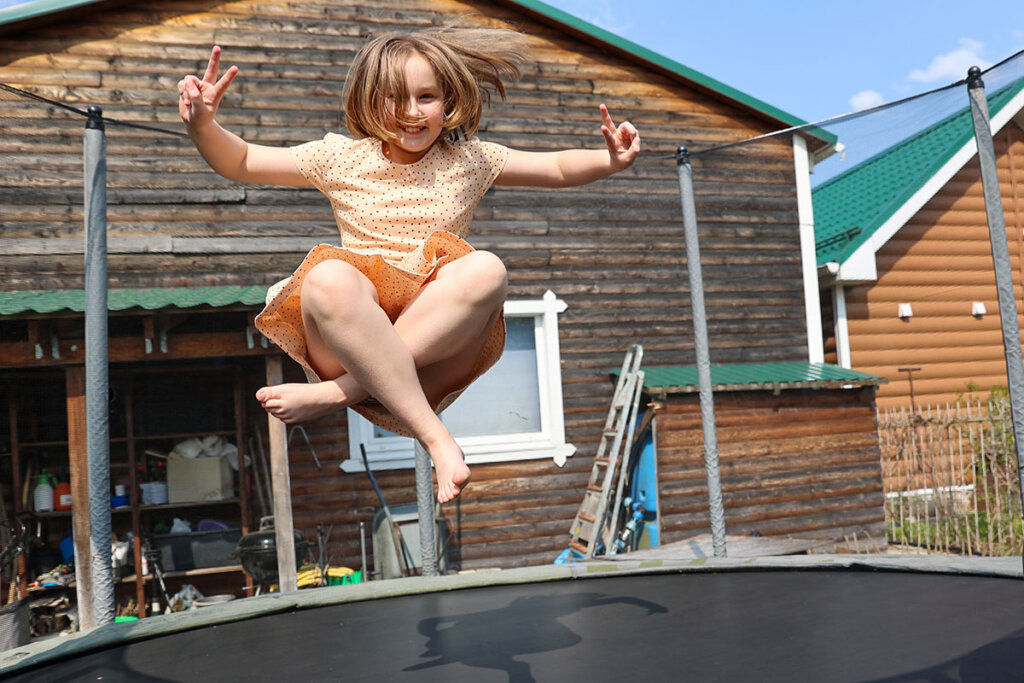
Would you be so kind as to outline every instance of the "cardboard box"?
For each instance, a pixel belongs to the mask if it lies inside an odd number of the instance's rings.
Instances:
[[[234,497],[234,482],[233,471],[226,456],[210,457],[184,458],[171,453],[167,461],[167,490],[169,503],[222,500]]]

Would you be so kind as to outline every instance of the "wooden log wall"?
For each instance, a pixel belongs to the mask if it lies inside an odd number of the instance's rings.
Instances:
[[[220,109],[220,122],[250,141],[272,145],[296,144],[344,127],[338,104],[347,67],[367,36],[390,30],[438,25],[462,16],[468,24],[519,27],[533,38],[534,56],[506,103],[494,102],[478,134],[484,139],[532,151],[603,146],[597,106],[604,101],[618,120],[630,119],[641,129],[645,154],[631,170],[590,186],[566,190],[496,188],[480,204],[470,241],[503,257],[510,271],[512,299],[537,299],[549,288],[569,304],[560,324],[567,439],[579,449],[562,470],[544,460],[476,468],[472,488],[454,505],[465,567],[549,561],[564,545],[608,408],[612,386],[606,377],[631,343],[643,343],[648,365],[694,363],[685,254],[674,160],[664,158],[685,142],[692,151],[778,129],[783,125],[613,50],[592,44],[510,3],[445,0],[377,0],[356,5],[325,0],[296,3],[283,0],[161,0],[142,7],[120,6],[7,34],[0,46],[0,81],[83,108],[98,103],[108,117],[180,130],[175,83],[186,73],[203,73],[211,44],[223,46],[225,63],[242,69]],[[110,273],[113,288],[271,283],[289,274],[310,246],[337,235],[327,200],[314,190],[239,185],[212,174],[187,139],[108,125]],[[805,361],[806,345],[791,142],[784,137],[693,160],[713,362]],[[4,94],[0,142],[0,232],[18,249],[0,255],[0,285],[8,290],[82,287],[81,117]],[[376,503],[364,475],[340,475],[336,465],[347,456],[343,419],[313,428],[328,454],[325,477],[297,456],[292,472],[297,520],[345,526],[342,557],[353,559],[352,508],[362,515]],[[397,503],[412,492],[410,471],[381,475]]]
[[[774,395],[770,392],[728,392],[715,394],[715,413],[727,533],[797,536],[843,541],[846,537],[871,538],[881,545],[885,544],[884,505],[878,438],[875,429],[874,387],[852,390],[793,390]],[[655,418],[655,445],[660,486],[659,497],[661,532],[666,544],[710,531],[704,449],[699,401],[696,395],[670,396]]]
[[[945,405],[972,391],[971,386],[984,397],[993,386],[1007,386],[998,303],[980,172],[976,159],[964,167],[876,255],[879,277],[876,283],[845,288],[853,368],[889,378],[889,383],[878,388],[879,407],[911,406],[909,375],[898,368],[919,367],[912,377],[916,405]],[[995,136],[998,173],[1016,294],[1018,324],[1024,322],[1020,302],[1024,293],[1024,130],[1013,120]],[[904,321],[896,316],[899,303],[911,303],[914,316]],[[975,301],[984,303],[987,313],[979,317],[970,314]]]

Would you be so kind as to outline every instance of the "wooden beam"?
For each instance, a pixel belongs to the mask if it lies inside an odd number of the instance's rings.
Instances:
[[[87,438],[85,372],[84,365],[74,365],[66,368],[66,394],[69,467],[73,501],[72,520],[77,590],[77,603],[79,607],[80,628],[84,630],[95,625],[92,609],[91,563],[87,453]]]
[[[284,423],[268,414],[268,424],[273,496],[274,522],[279,574],[278,586],[281,592],[296,591],[297,585],[296,560],[294,542],[289,468],[288,463],[286,427]],[[268,386],[281,384],[283,380],[282,359],[280,355],[267,356],[265,363]]]
[[[234,332],[202,333],[179,333],[168,336],[168,349],[166,353],[159,353],[159,340],[154,338],[153,353],[147,353],[145,339],[138,336],[124,337],[110,337],[109,342],[109,354],[111,362],[146,361],[153,360],[155,356],[162,360],[232,356],[250,356],[277,353],[276,349],[268,350],[258,343],[249,348],[245,328]],[[41,342],[42,358],[37,358],[37,345],[31,341],[11,342],[0,342],[0,367],[8,368],[25,367],[51,367],[55,365],[69,365],[84,363],[84,339],[61,339],[58,348],[59,358],[52,357],[52,347]]]

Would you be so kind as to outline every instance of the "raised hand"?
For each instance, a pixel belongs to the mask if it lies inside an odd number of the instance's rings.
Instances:
[[[194,75],[185,76],[178,84],[179,98],[179,113],[188,127],[202,127],[214,119],[221,100],[230,84],[238,73],[238,67],[232,66],[217,80],[221,51],[219,45],[212,48],[210,59],[205,74],[201,80]]]
[[[613,166],[616,171],[624,169],[633,163],[640,151],[640,137],[636,128],[627,121],[616,127],[605,105],[601,103],[600,108],[602,119],[602,134],[604,135]]]

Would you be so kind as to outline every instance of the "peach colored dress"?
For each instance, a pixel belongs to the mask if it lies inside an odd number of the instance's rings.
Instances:
[[[394,322],[414,296],[446,264],[474,250],[464,239],[477,204],[507,162],[508,148],[472,138],[455,142],[438,142],[416,164],[395,164],[382,155],[381,142],[373,137],[355,140],[329,132],[323,139],[290,148],[298,170],[330,199],[341,235],[341,247],[323,244],[313,247],[291,277],[269,288],[265,310],[255,319],[257,328],[302,366],[310,381],[321,381],[308,361],[300,301],[301,283],[310,269],[326,259],[341,259],[356,267],[375,284],[381,307]],[[481,350],[466,386],[492,366],[502,354],[505,341],[505,321],[500,317]],[[373,400],[351,407],[377,425],[392,432],[409,435],[407,431],[389,411]],[[465,389],[465,385],[433,407],[440,413]]]

